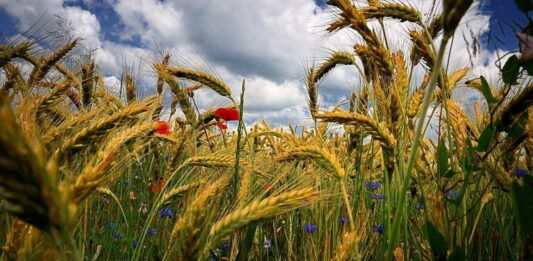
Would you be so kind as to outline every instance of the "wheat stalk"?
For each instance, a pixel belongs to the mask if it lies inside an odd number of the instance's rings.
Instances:
[[[309,146],[304,146],[294,147],[287,151],[276,156],[276,160],[280,161],[301,160],[308,159],[312,160],[320,167],[334,175],[340,179],[344,179],[345,175],[345,172],[337,158],[332,154],[317,146],[311,145]]]
[[[148,98],[143,101],[144,102],[131,104],[123,110],[102,118],[98,120],[86,127],[80,130],[72,137],[66,140],[55,152],[55,156],[58,160],[62,160],[70,151],[81,146],[84,146],[106,135],[116,127],[116,126],[133,121],[131,118],[143,112],[153,109],[155,98]]]
[[[150,132],[155,130],[157,126],[157,123],[150,122],[142,125],[137,125],[119,133],[115,138],[109,140],[106,145],[95,155],[88,165],[84,168],[72,187],[73,197],[76,202],[78,202],[91,195],[89,194],[106,181],[108,181],[114,177],[110,176],[105,176],[105,174],[115,163],[117,154],[122,146],[127,142],[139,136],[145,135]]]
[[[328,112],[315,116],[319,119],[329,122],[333,122],[343,124],[361,124],[364,129],[371,135],[372,135],[374,139],[382,141],[386,148],[395,148],[396,140],[392,134],[383,124],[379,123],[375,120],[367,116],[356,113],[340,112]]]
[[[214,76],[204,72],[183,68],[172,68],[170,67],[166,70],[171,74],[179,78],[183,78],[198,82],[208,87],[219,94],[225,97],[231,98],[231,90],[228,85],[218,78]]]
[[[283,193],[277,196],[272,196],[262,200],[256,200],[247,205],[246,207],[240,208],[230,213],[225,216],[211,227],[203,252],[205,252],[210,249],[223,238],[231,234],[241,228],[251,223],[256,221],[285,213],[294,209],[303,207],[313,202],[317,197],[318,193],[312,188],[306,188],[298,190]]]

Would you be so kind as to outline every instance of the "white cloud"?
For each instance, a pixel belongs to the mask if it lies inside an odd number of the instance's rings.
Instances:
[[[119,0],[113,7],[120,17],[126,28],[121,36],[124,38],[130,38],[134,36],[139,36],[142,42],[153,48],[156,43],[168,41],[176,41],[180,40],[182,30],[181,23],[182,12],[175,9],[169,3],[155,0],[141,0],[137,1]]]
[[[238,100],[242,78],[247,80],[246,103],[246,119],[254,121],[264,117],[275,127],[294,122],[304,124],[309,122],[306,91],[303,83],[305,64],[314,57],[323,57],[331,50],[352,51],[354,41],[361,37],[347,29],[331,36],[325,37],[324,26],[332,17],[329,11],[318,8],[312,0],[224,0],[204,0],[200,1],[178,0],[141,0],[137,1],[109,0],[104,1],[119,15],[120,22],[126,27],[119,34],[122,40],[126,39],[130,42],[140,40],[139,47],[134,47],[104,39],[102,35],[102,26],[94,14],[77,6],[65,7],[62,0],[0,0],[0,7],[19,19],[23,31],[26,17],[37,17],[45,10],[48,16],[59,14],[70,20],[76,29],[74,33],[84,38],[86,46],[96,49],[95,58],[106,75],[106,82],[115,87],[124,66],[128,65],[135,74],[147,76],[138,80],[145,87],[140,93],[154,92],[154,75],[149,63],[159,46],[172,46],[181,52],[192,53],[218,71],[222,79],[232,87],[234,98]],[[354,67],[343,66],[335,69],[322,84],[319,91],[321,106],[326,108],[342,97],[348,97],[351,90],[360,86],[359,76]],[[489,18],[473,8],[463,20],[454,40],[451,69],[461,68],[471,63],[465,53],[466,44],[462,36],[463,32],[470,38],[470,30],[480,34],[487,31]],[[393,51],[402,50],[407,57],[410,53],[408,31],[417,26],[410,23],[400,23],[395,20],[385,19],[387,39]],[[194,97],[201,109],[227,105],[229,101],[208,90],[200,90]],[[494,72],[493,66],[496,56],[482,51],[473,62],[485,64],[484,69]],[[425,21],[431,13],[431,0],[411,0],[407,3],[420,9]],[[417,66],[413,82],[419,84],[423,75],[422,66]],[[370,26],[379,29],[374,21]],[[92,4],[91,0],[83,0],[87,4]]]

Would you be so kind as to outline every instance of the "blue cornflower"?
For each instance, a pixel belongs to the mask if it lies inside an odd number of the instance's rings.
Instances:
[[[418,203],[419,204],[415,205],[415,209],[417,210],[421,210],[425,209],[425,198],[423,197],[419,197],[418,199]]]
[[[381,225],[375,226],[373,228],[373,232],[376,232],[381,234],[381,232],[382,234],[384,230],[384,226],[380,224]]]
[[[171,209],[167,209],[167,211],[166,216],[169,217],[173,217],[173,211]]]
[[[106,226],[104,227],[112,229],[117,227],[118,225],[115,223],[109,223],[104,225]]]
[[[159,211],[159,215],[162,217],[173,217],[173,211],[170,209],[162,209]]]
[[[148,229],[147,232],[148,235],[153,235],[157,234],[157,232],[158,230],[154,228],[150,228],[152,229]]]
[[[222,248],[222,249],[226,250],[230,248],[231,246],[232,245],[228,242],[223,242],[221,246]]]
[[[368,189],[375,190],[379,189],[380,185],[381,184],[377,181],[367,181],[366,180],[365,185]]]
[[[131,242],[132,246],[132,247],[134,250],[137,246],[137,240],[132,240],[132,244]]]
[[[346,223],[347,219],[346,217],[341,217],[340,216],[339,221],[342,225]]]
[[[370,199],[375,199],[382,200],[384,199],[384,195],[382,194],[370,194]]]
[[[425,209],[425,207],[423,203],[418,203],[420,204],[415,205],[415,209],[420,211],[421,210]]]
[[[116,240],[120,240],[122,236],[120,232],[119,232],[116,231],[112,233],[112,237]]]
[[[270,240],[265,237],[263,244],[263,247],[267,249],[270,248],[271,248],[272,244],[271,240]]]
[[[449,191],[444,195],[449,199],[453,200],[457,200],[459,197],[461,193],[459,192],[461,191],[454,191],[452,192],[451,190]]]
[[[316,231],[317,227],[317,225],[315,224],[306,225],[308,224],[304,225],[304,230],[309,233],[314,233]]]
[[[124,186],[128,186],[129,184],[129,180],[126,179],[124,180],[123,181]]]
[[[168,155],[164,157],[164,160],[167,161],[169,160],[169,156]]]
[[[528,175],[529,174],[528,171],[521,168],[517,166],[515,167],[516,175],[519,177],[524,177]]]

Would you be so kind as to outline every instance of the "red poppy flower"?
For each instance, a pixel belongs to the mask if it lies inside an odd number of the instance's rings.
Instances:
[[[222,122],[217,122],[216,125],[219,129],[223,129],[224,130],[228,128],[226,124]]]
[[[162,189],[164,185],[164,179],[162,176],[159,180],[158,185],[158,191],[162,191]]]
[[[219,108],[215,110],[215,116],[217,116],[217,117],[225,120],[226,121],[238,121],[239,119],[239,111],[233,108]]]
[[[265,183],[264,185],[264,189],[266,190],[270,190],[271,189],[271,185],[269,183]]]
[[[152,193],[156,193],[157,191],[157,185],[154,183],[152,183],[151,187],[151,191]]]
[[[170,128],[169,124],[165,121],[158,121],[158,125],[155,132],[157,134],[165,135],[169,135],[170,133]]]

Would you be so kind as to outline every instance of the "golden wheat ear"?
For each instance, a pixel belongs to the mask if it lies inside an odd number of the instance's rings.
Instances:
[[[0,68],[2,68],[15,58],[25,56],[29,50],[33,45],[33,43],[28,41],[29,42],[23,42],[14,46],[3,46],[5,45],[0,46]]]
[[[4,97],[0,97],[0,159],[0,195],[4,200],[3,206],[8,212],[17,217],[47,233],[55,239],[59,230],[68,234],[73,225],[76,213],[76,206],[71,200],[69,191],[59,183],[57,164],[53,161],[46,161],[44,148],[37,137],[31,139],[24,137],[12,111],[9,104]]]
[[[222,96],[227,97],[231,99],[231,90],[229,86],[217,77],[207,73],[201,71],[193,70],[185,68],[168,68],[168,72],[176,77],[186,79],[200,83],[211,89],[216,92]]]
[[[207,240],[202,253],[204,254],[223,238],[233,233],[239,229],[253,222],[285,213],[289,211],[309,205],[318,198],[318,193],[312,188],[305,188],[283,193],[277,196],[273,196],[260,200],[256,200],[247,205],[232,212],[222,218],[212,226],[208,235]]]

